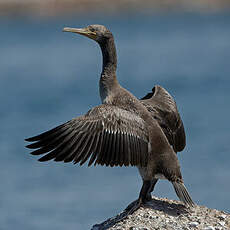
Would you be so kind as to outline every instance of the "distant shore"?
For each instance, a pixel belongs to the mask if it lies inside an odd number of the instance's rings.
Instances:
[[[54,0],[0,0],[0,16],[13,16],[24,15],[40,17],[51,17],[56,16],[69,15],[79,13],[98,13],[103,12],[104,14],[108,14],[119,13],[124,11],[135,12],[144,11],[151,12],[174,11],[189,11],[213,12],[225,10],[230,10],[230,0],[198,0],[196,1],[178,0],[171,1],[167,0],[141,0],[143,1],[135,0],[118,0],[114,1],[102,0],[67,0],[69,1]]]

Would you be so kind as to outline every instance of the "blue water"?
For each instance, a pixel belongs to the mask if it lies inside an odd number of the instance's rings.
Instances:
[[[98,16],[80,16],[47,20],[35,20],[23,18],[12,19],[0,18],[0,119],[1,123],[0,146],[0,229],[37,230],[89,229],[92,225],[100,222],[120,212],[132,201],[137,198],[141,185],[141,180],[135,168],[80,167],[72,164],[65,164],[52,162],[40,163],[24,147],[24,138],[38,134],[85,112],[100,102],[98,91],[98,80],[101,69],[101,53],[96,43],[83,37],[61,32],[63,26],[84,26],[88,24],[104,24],[112,30],[115,35],[119,61],[118,76],[120,83],[138,97],[144,96],[156,84],[162,85],[175,97],[184,122],[187,135],[187,147],[179,156],[185,183],[195,202],[213,208],[230,211],[229,184],[230,170],[230,119],[230,13],[205,15],[193,14],[134,15],[108,16],[104,17]],[[170,183],[162,181],[156,185],[155,196],[178,199]]]

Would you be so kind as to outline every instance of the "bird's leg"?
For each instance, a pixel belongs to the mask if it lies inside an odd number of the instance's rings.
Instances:
[[[129,205],[126,209],[126,211],[128,211],[127,215],[129,215],[136,211],[137,210],[147,201],[147,196],[149,189],[150,191],[151,185],[151,180],[144,180],[143,183],[139,196],[138,200],[137,200]]]
[[[151,181],[151,185],[148,191],[146,196],[146,200],[149,201],[152,199],[151,193],[153,192],[156,182],[157,184],[158,179],[154,179]]]

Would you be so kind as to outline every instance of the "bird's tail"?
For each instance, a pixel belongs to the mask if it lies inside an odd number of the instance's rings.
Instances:
[[[195,206],[195,204],[192,200],[192,199],[189,194],[185,186],[182,182],[172,182],[173,185],[176,193],[179,199],[187,205],[193,207]]]

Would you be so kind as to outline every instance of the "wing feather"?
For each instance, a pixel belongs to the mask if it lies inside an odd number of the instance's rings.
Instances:
[[[55,148],[58,144],[59,145],[61,139],[66,137],[70,132],[69,128],[68,130],[67,128],[65,131],[58,136],[54,137],[56,138],[50,139],[52,140],[45,145],[40,148],[39,149],[32,152],[30,153],[33,155],[40,155],[48,152]]]
[[[124,163],[125,152],[124,149],[124,139],[123,130],[120,134],[120,149],[118,153],[119,153],[118,156],[118,162],[119,166],[122,166]]]
[[[116,149],[117,135],[116,136],[117,132],[115,130],[115,134],[114,132],[113,136],[110,152],[110,156],[111,156],[109,160],[109,164],[112,168],[116,163],[115,161],[116,159],[116,155],[115,155],[117,150]]]
[[[90,148],[93,143],[92,138],[92,137],[93,136],[89,135],[85,137],[84,142],[84,144],[83,142],[81,148],[79,152],[75,157],[74,160],[74,164],[75,164],[81,161],[81,160],[85,160],[83,159],[87,156],[89,149],[90,151],[89,146]]]
[[[114,150],[113,156],[113,160],[114,166],[118,166],[119,165],[119,161],[120,145],[120,131],[117,131],[116,134],[116,142],[114,144],[114,148],[113,152]]]
[[[91,156],[89,161],[88,166],[91,166],[97,157],[98,154],[101,148],[101,146],[103,138],[103,132],[102,132],[98,134],[97,137],[96,144],[96,148],[92,155]]]
[[[91,141],[87,150],[85,153],[85,157],[84,155],[81,160],[80,165],[82,165],[87,161],[91,154],[91,153],[95,151],[96,145],[96,141],[97,137],[96,136],[98,135],[93,135],[92,137],[92,141]]]

